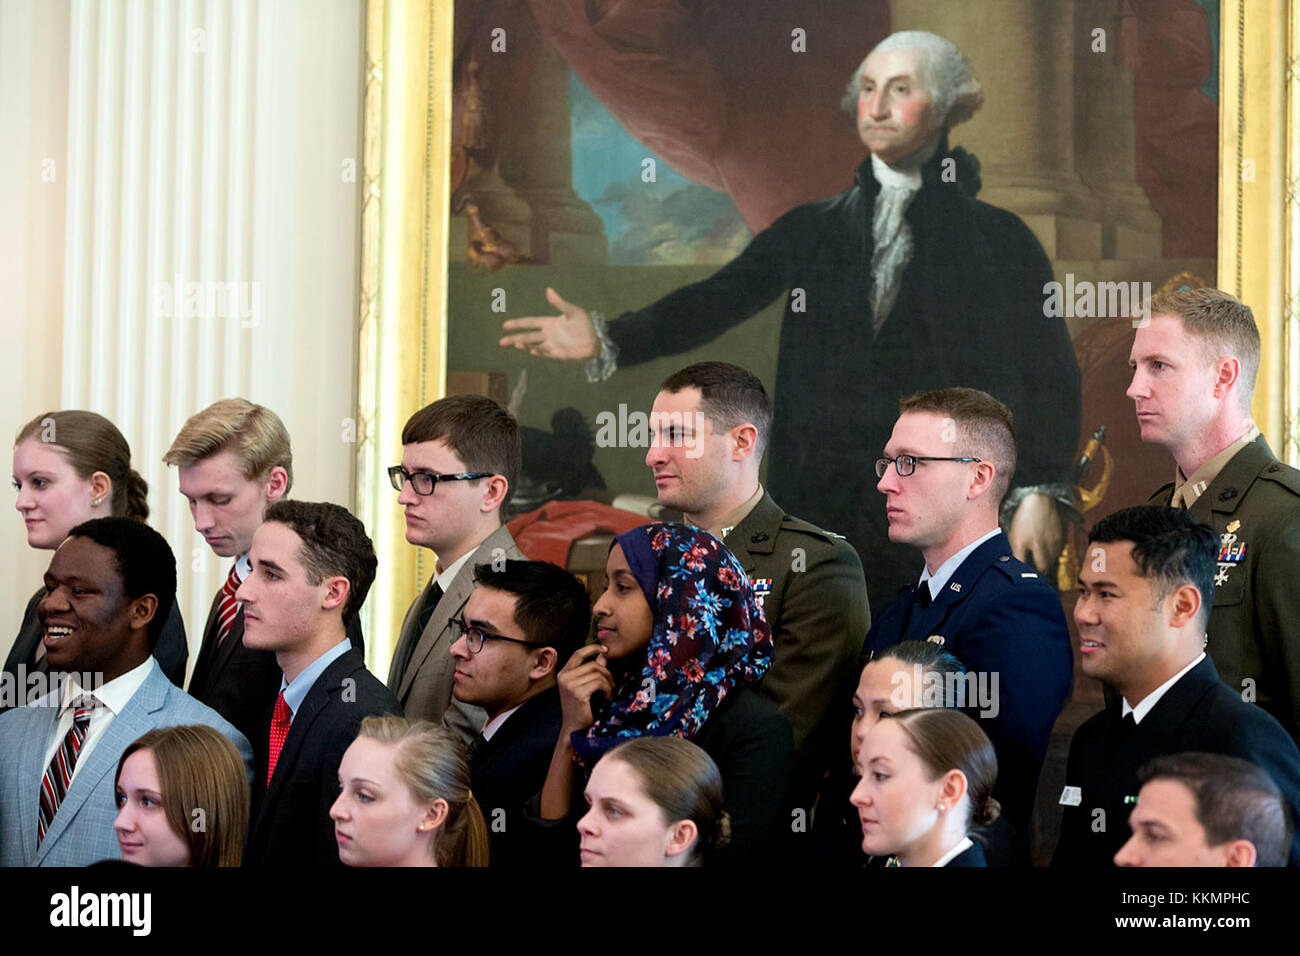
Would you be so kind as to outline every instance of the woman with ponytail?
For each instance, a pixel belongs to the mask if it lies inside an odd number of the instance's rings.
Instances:
[[[59,546],[72,528],[91,519],[114,516],[145,522],[148,516],[147,483],[131,465],[131,447],[111,421],[91,411],[49,411],[31,420],[17,433],[13,453],[13,481],[17,496],[15,506],[24,519],[29,547],[52,551]],[[45,590],[42,586],[28,602],[19,633],[3,668],[20,690],[28,686],[24,675],[46,670],[37,605]],[[175,601],[155,647],[154,656],[168,678],[179,687],[184,681],[188,652],[184,624]]]
[[[972,828],[993,823],[1001,809],[992,794],[997,775],[997,762],[991,742],[973,719],[955,710],[911,709],[884,716],[862,741],[858,751],[858,764],[862,777],[851,797],[862,824],[864,853],[891,857],[890,866],[987,866],[982,847],[971,839]]]
[[[331,808],[340,860],[348,866],[487,866],[489,858],[488,830],[480,809],[470,790],[470,775],[463,744],[453,732],[425,721],[412,722],[396,716],[374,716],[363,719],[358,736],[345,753],[339,768],[340,795]]]

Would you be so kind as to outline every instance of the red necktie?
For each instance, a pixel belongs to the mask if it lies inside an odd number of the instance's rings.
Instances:
[[[238,573],[238,560],[232,567],[224,585],[221,590],[218,612],[218,647],[230,633],[231,626],[240,606],[240,602],[236,601],[235,594],[241,582]]]
[[[42,782],[39,801],[38,846],[42,840],[69,787],[78,756],[85,739],[93,712],[102,705],[92,694],[79,695],[73,702],[75,709],[73,722],[45,773]]]
[[[282,691],[277,697],[270,727],[267,779],[267,786],[269,787],[280,754],[291,724],[292,714]]]

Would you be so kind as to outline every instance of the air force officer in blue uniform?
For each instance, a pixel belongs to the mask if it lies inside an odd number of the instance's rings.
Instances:
[[[1001,770],[995,793],[1019,841],[1027,837],[1038,777],[1053,727],[1071,689],[1072,659],[1068,631],[1059,596],[1035,570],[1013,557],[1009,541],[998,525],[998,509],[1015,469],[1016,443],[1010,410],[985,392],[966,388],[949,388],[906,397],[883,457],[877,461],[878,489],[885,494],[890,540],[920,548],[926,563],[918,585],[901,593],[881,610],[866,638],[863,659],[905,640],[937,642],[967,666],[964,710],[977,720],[993,742]]]

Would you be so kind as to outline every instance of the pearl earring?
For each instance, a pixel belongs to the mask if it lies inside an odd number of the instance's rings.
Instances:
[[[937,808],[940,812],[946,811],[946,803],[940,802]]]
[[[92,507],[97,506],[103,503],[104,498],[102,496],[94,499],[91,501]]]

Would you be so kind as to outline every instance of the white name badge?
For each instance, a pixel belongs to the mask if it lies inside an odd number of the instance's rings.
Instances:
[[[1059,800],[1059,805],[1074,806],[1081,806],[1082,798],[1081,788],[1068,785],[1064,787]]]

